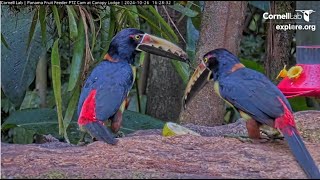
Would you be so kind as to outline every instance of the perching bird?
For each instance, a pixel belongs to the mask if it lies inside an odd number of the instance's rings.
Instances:
[[[202,61],[196,69],[187,86],[184,98],[184,107],[209,80],[213,79],[214,83],[214,89],[217,94],[229,104],[237,109],[242,117],[246,120],[246,125],[249,137],[253,139],[260,139],[260,131],[259,129],[261,125],[267,125],[280,130],[288,144],[294,156],[301,167],[309,178],[320,178],[319,170],[301,138],[295,124],[290,104],[281,91],[263,74],[248,68],[241,64],[238,58],[226,49],[220,48],[211,51],[204,55]]]
[[[134,62],[136,54],[140,51],[143,51],[181,61],[187,62],[187,54],[180,48],[174,44],[166,40],[156,37],[134,28],[128,28],[121,31],[112,39],[108,52],[104,57],[104,60],[98,64],[87,78],[81,92],[78,104],[78,123],[81,129],[88,131],[90,135],[98,140],[107,142],[109,144],[116,144],[117,141],[109,129],[104,124],[107,120],[111,119],[111,128],[114,133],[120,129],[122,120],[122,113],[123,109],[120,108],[132,87],[134,80],[134,78],[131,66]]]

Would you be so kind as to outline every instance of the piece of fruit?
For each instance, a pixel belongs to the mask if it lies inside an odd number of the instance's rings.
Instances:
[[[162,135],[166,137],[170,136],[181,135],[191,134],[192,135],[201,136],[201,135],[189,129],[175,123],[171,122],[167,122],[164,126],[163,130]]]

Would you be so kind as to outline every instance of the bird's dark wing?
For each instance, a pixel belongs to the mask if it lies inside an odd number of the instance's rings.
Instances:
[[[95,111],[97,120],[106,120],[116,113],[119,108],[130,90],[132,85],[133,79],[132,69],[129,64],[123,63],[114,63],[106,62],[99,67],[96,67],[87,79],[82,91],[79,102],[78,111],[80,115],[81,108],[84,101],[88,96],[90,92],[94,89],[96,90],[95,103]]]
[[[291,110],[290,104],[285,97],[277,87],[269,80],[262,74],[253,70],[246,68],[244,68],[239,70],[220,80],[219,81],[220,92],[221,96],[235,106],[235,107],[251,116],[251,117],[260,122],[268,125],[273,126],[275,118],[280,117],[283,113],[283,109],[282,105],[279,100],[278,97],[282,99],[290,110]]]

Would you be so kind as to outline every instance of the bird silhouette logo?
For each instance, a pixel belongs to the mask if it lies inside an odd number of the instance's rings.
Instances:
[[[301,12],[303,15],[303,19],[308,22],[309,22],[310,18],[309,20],[310,14],[311,14],[317,11],[311,10],[296,10],[294,11]]]

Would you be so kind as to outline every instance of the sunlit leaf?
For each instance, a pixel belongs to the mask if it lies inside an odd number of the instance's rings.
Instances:
[[[70,38],[73,40],[75,40],[78,35],[77,23],[76,22],[74,14],[72,11],[74,11],[72,6],[67,5],[66,8],[67,8],[69,23]]]
[[[82,63],[84,54],[85,46],[85,36],[84,27],[82,19],[79,19],[78,28],[79,35],[74,43],[73,53],[72,57],[72,61],[70,75],[68,85],[68,91],[72,91],[77,83],[79,79],[79,77],[81,73]]]
[[[54,5],[53,4],[52,9],[54,15],[54,19],[56,24],[59,37],[61,37],[61,26],[59,14],[57,7]]]
[[[52,82],[54,93],[57,111],[58,116],[59,128],[59,134],[62,135],[63,135],[64,127],[63,123],[62,108],[61,88],[61,70],[60,63],[59,44],[59,39],[57,39],[54,43],[53,47],[52,48],[51,60],[52,72]]]

